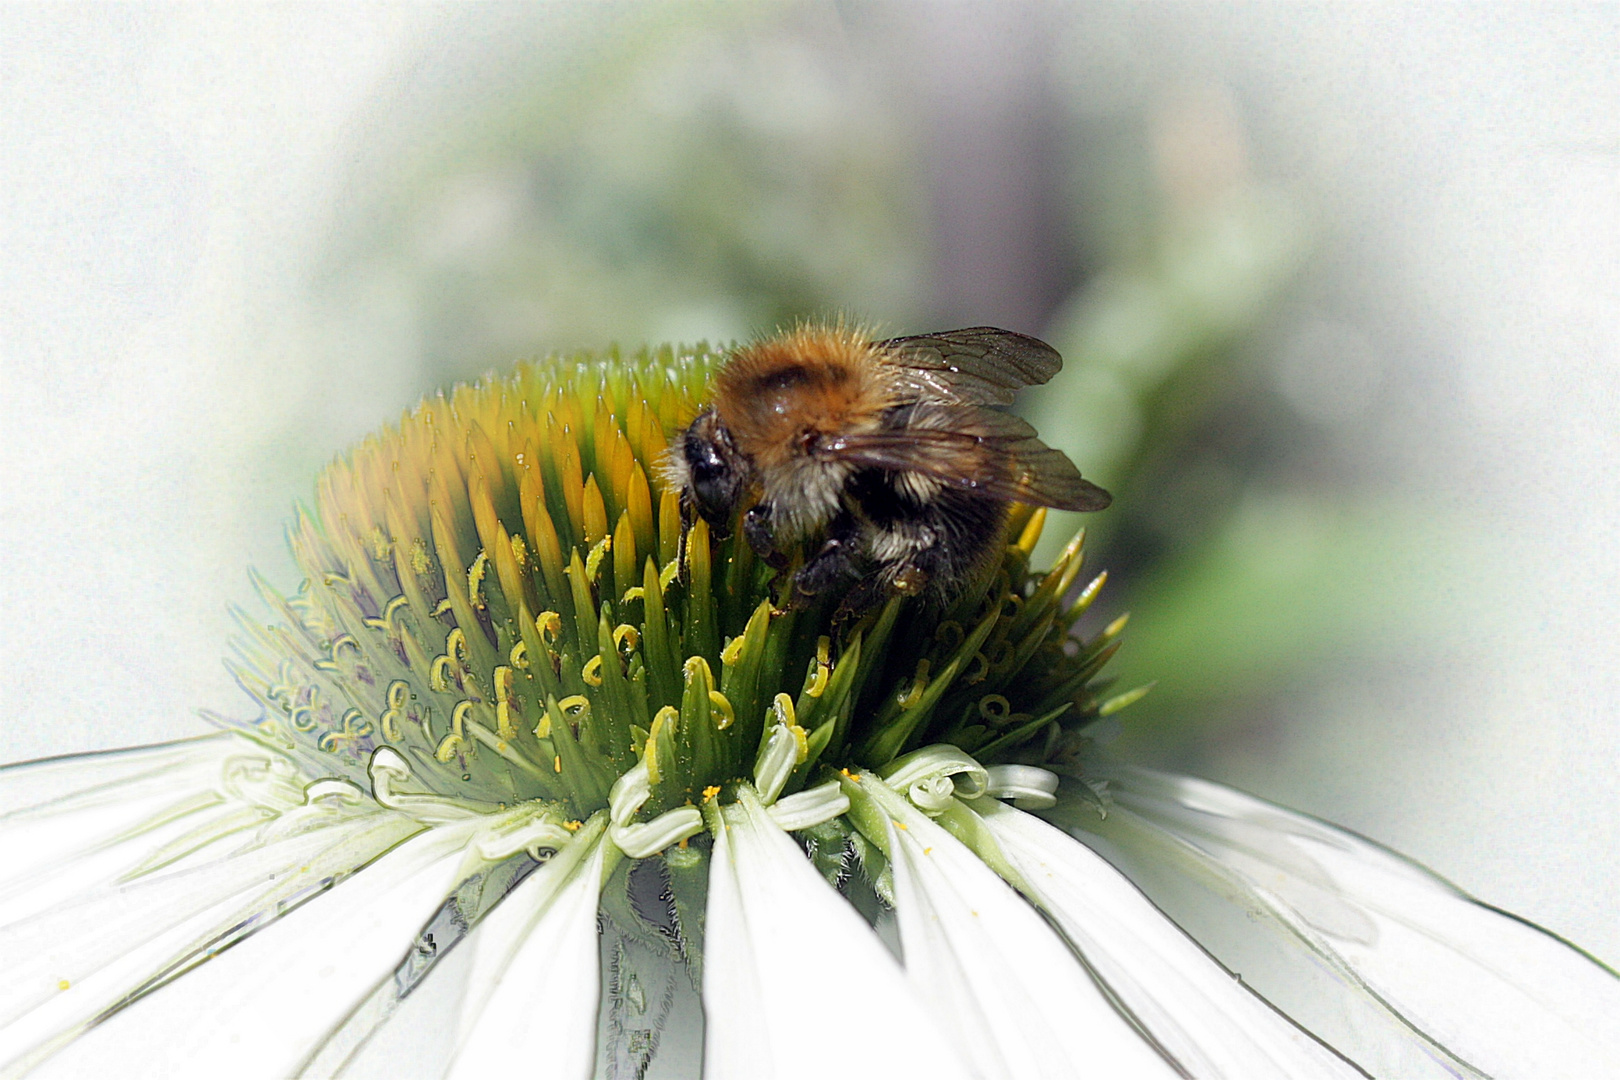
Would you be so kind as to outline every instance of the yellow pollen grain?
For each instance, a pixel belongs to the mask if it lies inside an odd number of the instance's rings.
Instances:
[[[555,772],[560,774],[562,771],[562,765],[560,755],[555,755],[553,764]]]
[[[716,796],[721,792],[721,787],[714,785],[706,787],[702,792],[702,796],[705,802],[712,800]]]
[[[70,979],[60,979],[57,984],[57,989],[60,991],[65,991],[69,989],[71,985]]]
[[[570,831],[577,831],[582,827],[583,822],[579,820],[571,820],[563,822],[563,826]]]
[[[906,824],[898,821],[894,821],[893,824],[898,828],[902,830],[909,830]]]

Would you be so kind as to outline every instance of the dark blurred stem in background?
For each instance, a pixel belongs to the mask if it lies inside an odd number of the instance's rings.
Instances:
[[[917,7],[909,10],[914,32],[894,60],[915,92],[927,137],[922,153],[930,180],[933,274],[930,317],[940,326],[991,324],[1032,334],[1044,332],[1056,308],[1074,291],[1083,254],[1074,250],[1062,223],[1073,213],[1062,178],[1065,134],[1049,73],[1052,13],[1046,7],[976,3],[953,7],[947,18]]]

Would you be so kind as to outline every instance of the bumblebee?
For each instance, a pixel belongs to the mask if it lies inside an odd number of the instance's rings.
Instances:
[[[717,375],[712,402],[673,443],[667,460],[670,479],[679,486],[685,517],[701,516],[719,536],[728,535],[739,509],[744,538],[779,573],[789,566],[784,546],[817,537],[819,542],[792,579],[796,602],[802,603],[841,584],[854,583],[842,606],[857,611],[894,592],[949,602],[985,573],[1001,551],[1012,501],[1080,512],[1105,509],[1111,495],[1084,479],[1064,454],[1043,444],[1028,423],[1002,410],[1022,387],[1046,383],[1061,367],[1061,355],[1040,340],[988,326],[877,341],[843,326],[808,326],[738,348]]]

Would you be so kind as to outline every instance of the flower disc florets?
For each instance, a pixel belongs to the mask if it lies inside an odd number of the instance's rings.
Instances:
[[[362,443],[321,475],[314,510],[301,512],[289,530],[293,553],[308,579],[291,599],[259,585],[281,623],[267,626],[243,615],[238,680],[264,707],[253,729],[321,774],[364,782],[382,746],[401,754],[413,787],[466,804],[505,805],[540,799],[575,821],[608,807],[616,783],[636,769],[640,817],[701,803],[737,781],[756,778],[766,755],[792,753],[779,795],[793,794],[824,766],[878,769],[920,745],[953,744],[983,763],[1044,763],[1072,756],[1084,741],[1079,730],[1135,695],[1100,701],[1096,674],[1116,648],[1121,619],[1088,642],[1074,639],[1071,627],[1102,585],[1101,576],[1066,604],[1081,565],[1079,536],[1044,575],[1027,566],[1045,515],[1015,506],[1004,559],[993,579],[945,611],[898,597],[841,632],[831,625],[837,595],[797,612],[773,606],[775,576],[739,535],[717,540],[701,520],[684,532],[678,494],[665,481],[659,463],[671,438],[696,415],[723,352],[665,348],[633,356],[550,358],[425,401],[394,426]]]

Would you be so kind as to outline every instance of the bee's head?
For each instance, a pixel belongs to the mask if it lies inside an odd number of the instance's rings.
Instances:
[[[681,479],[684,499],[721,535],[729,533],[730,524],[748,487],[753,470],[749,459],[737,449],[729,432],[713,408],[708,408],[698,415],[674,447],[679,460],[676,469]]]

